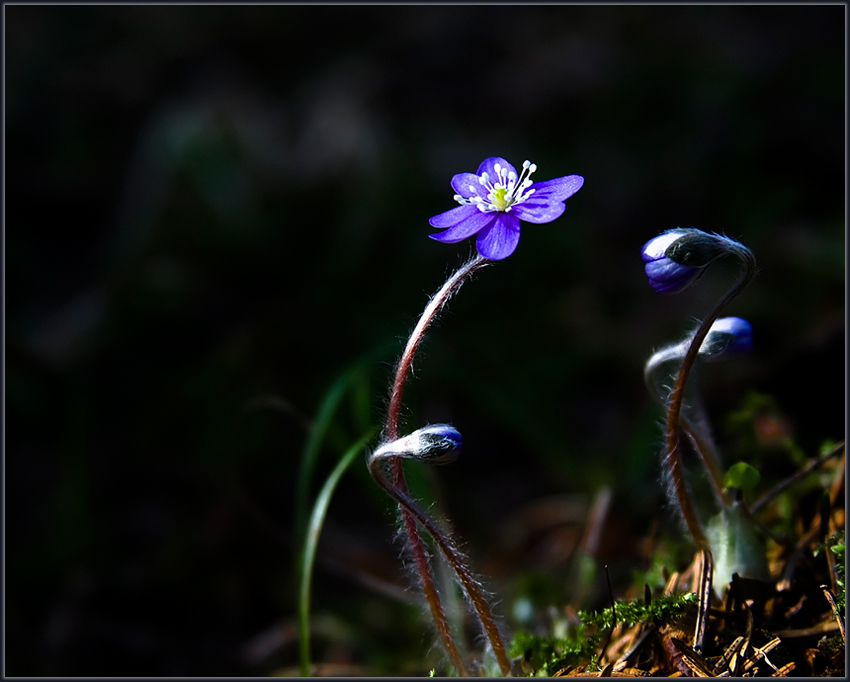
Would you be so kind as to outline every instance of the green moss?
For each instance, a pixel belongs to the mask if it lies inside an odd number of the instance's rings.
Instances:
[[[674,621],[681,617],[688,608],[697,602],[697,595],[693,593],[675,595],[659,597],[648,604],[642,599],[616,602],[616,618],[618,623],[624,623],[628,628],[638,623],[653,622],[660,624]],[[609,607],[599,612],[593,612],[579,611],[579,616],[584,624],[589,626],[594,625],[600,629],[612,627],[613,608]]]
[[[579,611],[580,624],[576,626],[564,637],[544,637],[522,632],[515,635],[508,649],[510,657],[521,657],[528,676],[550,676],[565,667],[582,665],[585,672],[592,672],[600,670],[595,661],[600,648],[604,634],[612,625],[612,607],[599,612]],[[696,594],[688,593],[659,598],[648,604],[642,599],[616,602],[616,617],[618,623],[624,623],[628,626],[643,622],[667,623],[680,618],[689,607],[696,603]]]
[[[510,657],[522,657],[526,668],[531,667],[530,676],[550,676],[562,668],[571,665],[587,664],[591,662],[599,647],[600,637],[597,633],[587,634],[585,626],[579,626],[565,638],[546,638],[527,633],[516,633],[508,649]]]
[[[830,537],[821,545],[815,549],[815,556],[819,556],[821,552],[825,549],[829,550],[834,555],[836,578],[837,592],[835,596],[836,602],[836,607],[843,616],[845,610],[846,598],[845,575],[845,556],[846,552],[845,537],[845,530],[842,529]]]

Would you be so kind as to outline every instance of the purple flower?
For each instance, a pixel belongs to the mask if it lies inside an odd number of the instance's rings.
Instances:
[[[718,319],[713,323],[700,348],[699,355],[712,360],[721,355],[729,357],[746,353],[752,351],[752,328],[749,322],[739,317],[726,317]]]
[[[641,257],[645,264],[645,272],[653,289],[660,293],[678,293],[692,284],[707,265],[723,253],[736,249],[737,242],[720,236],[703,232],[694,228],[676,228],[667,231],[645,243],[641,249]]]
[[[520,220],[540,224],[551,222],[565,211],[564,201],[580,189],[584,181],[583,177],[574,175],[533,183],[530,178],[537,165],[524,161],[522,173],[518,176],[515,168],[502,157],[490,157],[482,162],[476,174],[461,173],[454,176],[450,184],[457,193],[453,198],[461,205],[431,218],[429,224],[446,231],[429,235],[433,239],[446,243],[456,243],[477,234],[476,245],[479,254],[489,260],[501,260],[512,254],[518,244],[520,233]]]

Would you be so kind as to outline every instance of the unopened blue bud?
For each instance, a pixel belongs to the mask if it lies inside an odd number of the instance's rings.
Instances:
[[[666,256],[680,265],[697,268],[703,268],[724,253],[723,243],[718,237],[693,228],[678,228],[682,230],[680,238],[671,243],[666,250]]]
[[[668,248],[683,236],[682,232],[671,230],[660,235],[645,243],[641,249],[641,256],[649,283],[656,292],[663,293],[677,293],[688,287],[695,279],[699,271],[697,268],[677,263],[666,254]]]
[[[427,454],[423,459],[432,463],[442,463],[453,461],[460,453],[463,443],[462,435],[453,427],[447,424],[428,425],[410,435],[418,434],[423,444],[422,452]]]
[[[370,460],[380,460],[390,457],[401,457],[420,461],[431,464],[445,464],[453,461],[459,456],[462,446],[462,436],[455,428],[447,424],[437,424],[424,427],[393,441],[386,442],[377,448],[370,456]]]
[[[723,253],[722,243],[716,236],[708,234],[694,228],[677,228],[663,233],[645,243],[641,249],[641,257],[645,264],[644,268],[650,284],[657,293],[678,293],[692,284],[705,266]]]
[[[739,317],[724,317],[716,320],[711,327],[700,348],[700,355],[708,360],[718,358],[721,354],[725,357],[747,353],[752,350],[752,328],[749,322]]]

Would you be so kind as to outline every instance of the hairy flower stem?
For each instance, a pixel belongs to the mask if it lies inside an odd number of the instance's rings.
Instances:
[[[481,587],[464,562],[464,557],[444,532],[427,515],[408,494],[396,487],[381,471],[381,464],[377,459],[370,462],[370,471],[375,481],[392,497],[398,502],[402,509],[422,525],[433,538],[449,564],[454,570],[470,601],[477,613],[483,629],[491,644],[502,673],[507,677],[510,673],[510,664],[498,631],[498,627],[487,602],[482,593]]]
[[[665,439],[666,455],[665,460],[674,490],[686,524],[698,548],[708,550],[708,544],[688,495],[681,464],[681,445],[680,441],[682,404],[686,382],[701,346],[710,328],[721,312],[740,292],[752,278],[755,272],[755,259],[751,251],[739,243],[725,239],[724,243],[728,252],[737,256],[742,262],[742,271],[737,280],[717,302],[713,308],[703,320],[691,341],[668,399]]]
[[[438,634],[451,663],[459,676],[469,676],[456,645],[452,637],[450,627],[442,607],[437,589],[432,575],[427,553],[418,532],[413,515],[404,506],[400,507],[404,526],[410,547],[420,579],[422,589]]]
[[[719,459],[710,438],[707,434],[700,434],[699,425],[703,416],[696,406],[691,406],[690,412],[695,414],[692,422],[692,415],[680,414],[680,427],[689,437],[703,465],[708,473],[712,488],[716,498],[721,504],[731,504],[731,499],[722,487],[723,477]],[[684,357],[691,342],[687,340],[679,344],[663,349],[652,356],[645,367],[645,382],[649,391],[662,405],[666,407],[666,397],[660,384],[656,382],[654,374],[665,364]]]
[[[477,254],[450,276],[438,292],[431,298],[409,338],[407,344],[396,368],[396,372],[391,392],[386,424],[386,439],[392,441],[398,439],[398,425],[400,414],[402,393],[415,353],[424,337],[425,332],[439,311],[459,288],[467,278],[491,262]]]
[[[485,633],[493,649],[503,675],[510,674],[510,665],[494,619],[479,587],[466,567],[461,556],[439,529],[408,495],[401,457],[393,456],[388,459],[392,480],[386,479],[376,461],[369,464],[374,479],[399,503],[403,524],[425,595],[441,640],[453,665],[462,676],[467,674],[451,635],[447,620],[441,606],[426,553],[417,526],[417,521],[425,527],[456,573],[478,615]],[[386,441],[398,440],[399,435],[398,427],[403,389],[415,354],[428,328],[439,311],[470,275],[490,263],[486,259],[477,254],[450,276],[438,292],[432,297],[411,334],[397,366],[391,391],[385,431]]]
[[[731,497],[722,485],[723,477],[718,458],[714,448],[701,438],[693,427],[684,420],[682,420],[682,430],[689,436],[700,459],[703,465],[708,472],[713,491],[717,500],[723,505],[729,505],[733,502]]]

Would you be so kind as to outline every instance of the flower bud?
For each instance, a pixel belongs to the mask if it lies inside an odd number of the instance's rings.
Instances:
[[[438,424],[436,425],[431,425],[419,430],[425,435],[431,438],[438,438],[442,440],[450,442],[455,449],[462,450],[463,440],[462,436],[453,426],[446,424]]]
[[[735,317],[725,317],[718,319],[713,323],[700,348],[700,356],[709,361],[717,359],[721,355],[727,357],[752,351],[752,328],[749,322],[741,318]]]
[[[462,436],[455,428],[447,424],[436,424],[421,428],[408,435],[393,441],[385,443],[375,450],[370,457],[370,461],[395,456],[411,459],[415,459],[430,464],[443,464],[452,462],[458,457],[462,448]]]
[[[681,265],[698,268],[705,267],[718,257],[724,253],[724,240],[715,235],[709,234],[694,228],[679,228],[681,236],[669,245],[665,252],[668,258]]]
[[[714,236],[693,228],[677,228],[663,233],[644,244],[641,250],[641,257],[645,264],[645,272],[653,289],[660,293],[678,293],[692,284],[705,266],[723,253],[722,242]]]

